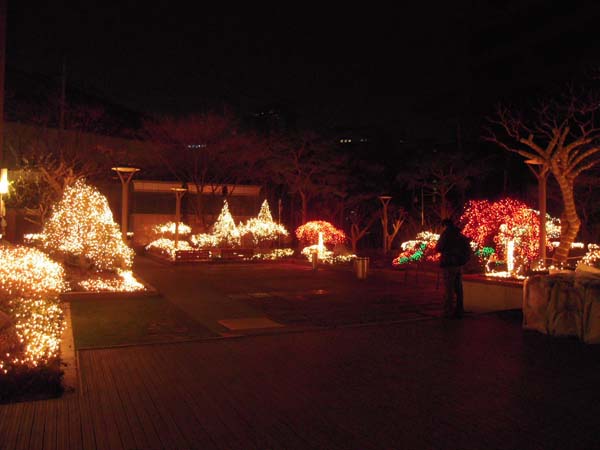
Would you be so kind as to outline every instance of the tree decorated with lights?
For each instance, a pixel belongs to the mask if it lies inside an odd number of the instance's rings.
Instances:
[[[228,202],[225,200],[221,212],[213,226],[213,234],[219,246],[238,246],[240,243],[240,233],[229,210]]]
[[[82,180],[78,180],[72,185],[66,188],[62,198],[54,207],[50,218],[46,223],[43,230],[45,248],[55,254],[65,257],[81,266],[102,270],[131,269],[134,253],[123,241],[118,225],[114,222],[113,217],[106,198],[95,188],[87,184]]]
[[[250,219],[239,227],[241,235],[250,234],[255,245],[276,240],[280,236],[287,236],[288,232],[283,226],[274,222],[270,210],[267,200],[264,200],[261,206],[258,216]]]
[[[470,201],[466,206],[460,222],[464,224],[462,232],[477,244],[479,248],[494,247],[499,255],[504,256],[508,242],[513,242],[516,252],[530,262],[539,254],[539,214],[524,203],[514,199],[506,198],[495,202],[490,202],[486,200]]]
[[[554,254],[554,263],[562,263],[567,259],[571,246],[579,231],[581,224],[576,207],[574,191],[575,181],[581,173],[600,163],[600,94],[591,90],[584,90],[579,94],[570,89],[562,99],[547,101],[534,110],[531,118],[524,118],[521,114],[503,107],[498,108],[496,117],[490,121],[502,134],[497,134],[495,130],[489,129],[486,139],[497,144],[506,150],[520,155],[526,159],[526,163],[540,168],[536,173],[542,182],[544,173],[550,172],[556,180],[561,192],[563,204],[561,239],[560,244]]]
[[[304,244],[314,244],[318,242],[321,234],[324,245],[325,244],[343,244],[346,240],[346,235],[342,230],[338,229],[330,223],[325,221],[310,221],[296,229],[296,235],[300,242]]]

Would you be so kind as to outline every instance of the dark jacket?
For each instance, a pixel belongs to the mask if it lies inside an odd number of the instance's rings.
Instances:
[[[463,250],[463,246],[466,239],[468,243],[468,238],[461,233],[460,229],[453,224],[449,224],[442,233],[436,245],[435,250],[441,254],[440,267],[444,267],[459,266],[465,263],[459,263]]]

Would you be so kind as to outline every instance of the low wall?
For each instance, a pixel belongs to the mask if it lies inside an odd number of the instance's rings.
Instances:
[[[503,280],[493,279],[480,275],[465,275],[463,278],[464,306],[465,310],[478,313],[518,309],[522,309],[523,299],[523,282],[514,280]]]

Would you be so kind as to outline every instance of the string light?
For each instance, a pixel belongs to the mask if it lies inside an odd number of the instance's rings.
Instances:
[[[284,258],[293,256],[294,250],[290,248],[286,248],[284,249],[274,249],[269,252],[263,253],[255,253],[252,257],[252,259],[265,260],[276,260]]]
[[[324,221],[310,221],[297,228],[295,233],[300,242],[307,243],[314,243],[318,241],[319,237],[319,233],[322,233],[324,244],[343,244],[346,240],[346,236],[344,232],[338,229],[328,222]]]
[[[72,256],[82,259],[93,267],[99,270],[131,269],[135,252],[124,243],[120,230],[114,220],[106,198],[95,188],[86,184],[83,180],[78,180],[73,185],[66,188],[61,200],[55,205],[51,216],[44,226],[44,247],[53,253]]]
[[[439,261],[440,256],[435,250],[435,246],[439,238],[439,234],[429,231],[424,231],[417,234],[416,238],[413,240],[406,241],[401,244],[402,251],[400,253],[391,263],[395,266],[419,261],[422,259],[429,261],[435,262]]]
[[[175,241],[171,239],[167,238],[160,238],[154,241],[153,241],[144,248],[149,251],[156,251],[159,253],[163,254],[169,258],[174,260],[175,258],[176,250],[194,250],[188,241],[179,241],[177,249],[175,247]]]
[[[58,295],[66,289],[63,267],[35,248],[2,246],[0,250],[0,306],[10,317],[14,326],[4,330],[4,352],[0,357],[0,374],[6,374],[15,369],[23,366],[31,368],[46,364],[50,360],[57,357],[60,344],[60,338],[65,325]]]
[[[522,202],[514,199],[506,198],[495,202],[490,202],[486,200],[470,201],[467,205],[461,219],[464,224],[463,233],[476,242],[479,248],[495,247],[496,252],[486,266],[487,269],[494,270],[491,263],[503,258],[507,264],[509,274],[523,271],[525,265],[530,265],[539,254],[539,229],[540,217],[539,212],[532,209]],[[560,234],[560,221],[547,215],[545,219],[546,232],[549,238],[557,238]]]
[[[342,244],[346,241],[346,236],[344,232],[338,229],[328,222],[324,221],[310,221],[296,229],[296,235],[300,242],[307,243],[313,242],[314,244],[304,247],[301,252],[310,262],[312,259],[312,254],[316,252],[320,261],[331,264],[347,262],[351,261],[357,257],[353,254],[336,254],[332,251],[327,249],[325,244],[335,245]]]
[[[340,263],[349,262],[355,259],[357,255],[351,254],[344,255],[340,254],[336,254],[332,251],[323,246],[324,247],[319,247],[319,244],[312,244],[314,245],[304,247],[300,254],[304,255],[310,262],[312,259],[312,254],[316,252],[320,261],[330,264],[335,264]]]
[[[588,251],[582,258],[579,264],[583,264],[600,269],[600,246],[596,244],[588,244]]]
[[[155,234],[162,235],[168,234],[175,235],[176,231],[176,223],[171,221],[163,224],[159,224],[154,226],[152,230]],[[190,226],[180,222],[179,226],[177,231],[180,236],[186,236],[190,234],[192,230]]]
[[[265,242],[274,241],[280,236],[285,236],[289,235],[288,231],[281,225],[273,221],[267,200],[262,203],[258,216],[236,226],[233,217],[230,212],[227,201],[224,202],[221,212],[213,226],[211,233],[200,233],[189,236],[189,241],[179,241],[179,246],[177,250],[188,250],[224,247],[240,247],[243,236],[250,236],[252,241],[255,246]],[[153,231],[162,236],[146,246],[146,250],[159,252],[171,259],[175,259],[175,250],[174,241],[166,236],[174,234],[175,224],[171,222],[154,227]],[[287,256],[290,249],[283,249],[265,253],[257,253],[251,259],[274,259]],[[180,228],[186,230],[183,234],[187,236],[189,227],[181,222]]]
[[[223,245],[230,246],[239,246],[240,242],[240,232],[237,227],[229,210],[228,202],[225,200],[221,212],[213,226],[213,234],[219,246]]]
[[[64,280],[64,270],[62,265],[52,260],[44,253],[38,249],[20,246],[12,247],[0,246],[0,284],[0,296],[9,298],[16,297],[34,298],[38,299],[44,296],[57,296],[67,288]]]
[[[80,282],[79,284],[85,291],[99,292],[103,291],[114,292],[131,292],[142,291],[146,289],[144,285],[138,281],[130,270],[126,271],[121,270],[117,272],[117,277],[113,276],[108,278],[104,276],[98,275]]]
[[[218,246],[218,241],[217,237],[211,234],[201,233],[200,234],[192,235],[190,238],[191,243],[195,246],[199,248],[213,248]]]
[[[274,222],[270,210],[267,200],[264,200],[261,206],[258,216],[250,219],[238,227],[241,236],[250,235],[254,244],[257,245],[263,242],[273,241],[279,238],[279,236],[288,236],[289,234],[285,227]]]

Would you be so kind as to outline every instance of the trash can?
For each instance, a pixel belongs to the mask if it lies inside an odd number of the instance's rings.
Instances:
[[[354,261],[354,264],[357,278],[360,279],[366,279],[367,277],[368,272],[369,258],[367,257],[356,257]]]
[[[312,270],[317,270],[318,264],[318,253],[317,251],[313,251],[311,255]]]

